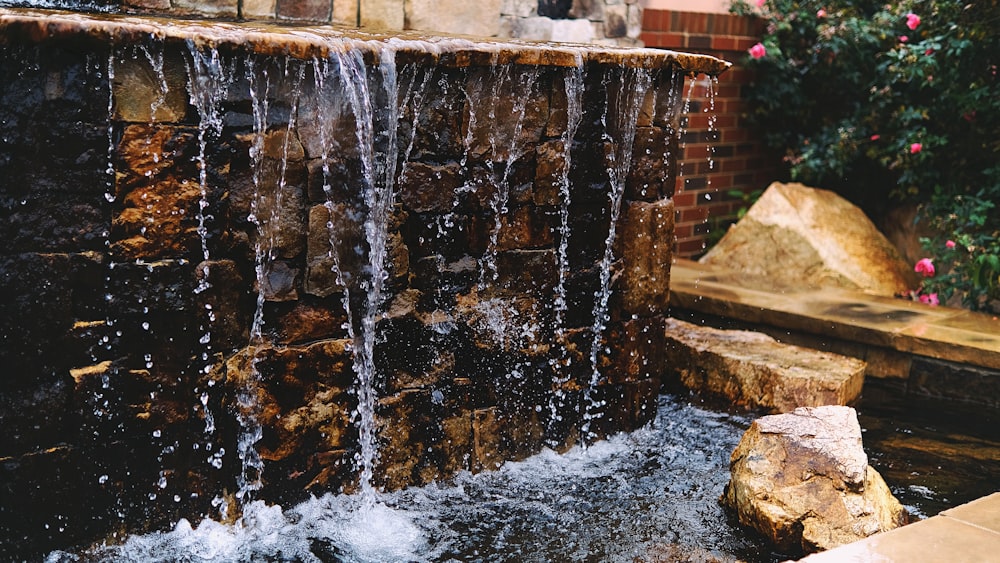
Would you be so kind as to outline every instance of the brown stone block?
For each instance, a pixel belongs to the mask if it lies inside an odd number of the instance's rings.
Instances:
[[[622,257],[621,299],[624,310],[628,313],[643,316],[655,315],[665,312],[669,304],[669,287],[672,253],[674,217],[673,201],[668,198],[651,203],[633,202],[626,205],[621,222],[616,255]]]
[[[277,0],[277,14],[279,19],[285,19],[297,21],[330,22],[332,10],[332,0]]]
[[[667,367],[684,387],[724,399],[738,406],[769,409],[773,412],[788,412],[800,406],[844,405],[853,402],[860,394],[864,380],[865,362],[857,359],[781,343],[764,334],[746,331],[728,331],[702,327],[674,319],[667,319],[665,325],[667,344],[665,348]]]
[[[200,14],[212,16],[234,18],[238,16],[238,0],[172,0],[172,4],[174,9],[182,13]]]
[[[187,75],[185,63],[181,55],[175,52],[165,53],[152,48],[151,55],[162,67],[158,73],[145,55],[138,51],[124,58],[115,58],[114,101],[115,118],[122,121],[146,124],[157,122],[178,122],[184,119],[188,106]],[[143,6],[149,8],[157,9],[161,6]]]
[[[473,453],[471,470],[476,473],[484,471],[494,470],[500,467],[504,461],[500,449],[500,421],[495,408],[474,410],[472,417],[473,445]]]
[[[449,476],[465,470],[470,470],[473,451],[473,413],[469,411],[461,411],[454,416],[441,420],[442,441],[435,447],[440,451],[442,476]]]
[[[289,344],[331,338],[343,338],[347,336],[343,324],[348,320],[342,304],[337,295],[325,301],[326,305],[296,301],[290,309],[281,313],[277,318],[274,325],[277,332],[278,343]]]
[[[298,457],[306,461],[309,452],[343,448],[354,431],[349,421],[353,400],[346,392],[353,379],[353,364],[346,340],[325,340],[307,346],[282,348],[262,347],[246,349],[227,360],[225,367],[228,384],[254,396],[253,414],[265,430],[258,446],[262,457],[270,462]]]
[[[552,223],[556,218],[556,214],[551,214],[532,206],[520,206],[501,216],[499,235],[497,243],[497,251],[539,249],[545,247],[551,247],[554,243],[554,235]]]
[[[677,140],[670,130],[657,127],[642,127],[637,130],[634,142],[631,166],[626,183],[625,199],[651,201],[672,196],[674,189],[674,179],[676,174],[675,163],[678,152]]]
[[[612,350],[610,357],[610,365],[606,372],[609,380],[618,383],[643,380],[661,377],[666,367],[664,353],[665,341],[662,317],[643,318],[639,317],[614,325],[607,329],[607,339]]]
[[[416,162],[406,163],[404,171],[399,180],[398,187],[399,197],[406,209],[417,212],[430,212],[445,213],[451,211],[457,199],[456,189],[461,185],[461,170],[458,163],[453,162],[443,165],[435,165]]]
[[[512,162],[539,142],[549,118],[549,93],[536,71],[530,72],[518,67],[509,72],[498,72],[491,67],[470,69],[466,86],[469,98],[462,127],[463,137],[467,140],[466,154],[475,161]]]
[[[437,423],[431,417],[431,402],[429,390],[407,390],[391,396],[379,399],[377,418],[379,453],[376,479],[380,487],[386,490],[396,490],[415,484],[422,484],[421,479],[428,477],[433,477],[434,471],[424,471],[434,465],[427,452],[433,438],[429,431],[432,427],[437,428]]]
[[[534,204],[542,206],[555,206],[560,204],[563,199],[561,192],[563,185],[563,181],[567,183],[566,189],[568,190],[568,172],[569,156],[566,150],[566,143],[560,139],[541,143],[536,150],[536,167],[534,187],[532,192]]]

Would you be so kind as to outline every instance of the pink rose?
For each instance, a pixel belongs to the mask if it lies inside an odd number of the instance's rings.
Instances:
[[[824,9],[820,8],[822,9],[817,10],[816,17],[821,19],[826,17],[827,13]]]
[[[876,141],[880,139],[880,135],[878,134],[872,134],[870,138],[871,141]]]
[[[904,35],[902,35],[898,38],[901,43],[904,43],[908,41],[908,36]]]
[[[910,146],[910,153],[912,154],[916,154],[922,151],[922,144],[920,143],[912,143]]]
[[[760,59],[766,55],[766,49],[763,44],[758,42],[758,43],[752,46],[748,51],[750,55],[753,59]]]
[[[920,273],[925,277],[931,277],[935,275],[935,268],[931,259],[929,258],[923,258],[918,261],[915,266],[914,269],[915,272]]]
[[[952,240],[947,240],[945,243],[946,248],[950,249],[954,249],[956,247],[956,243]]]
[[[911,30],[915,30],[919,25],[921,21],[919,16],[910,12],[906,17],[906,26]]]
[[[931,306],[938,306],[939,304],[938,293],[932,293],[931,294],[921,295],[919,298],[920,301]]]
[[[766,3],[766,0],[756,0],[756,6],[759,8],[763,7]]]

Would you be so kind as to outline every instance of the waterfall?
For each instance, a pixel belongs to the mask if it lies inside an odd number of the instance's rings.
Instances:
[[[585,409],[581,430],[584,436],[592,438],[591,421],[600,417],[606,400],[594,398],[594,393],[602,378],[599,366],[599,358],[605,350],[604,332],[610,319],[608,306],[612,291],[612,274],[614,258],[614,248],[626,181],[631,167],[631,158],[639,114],[647,92],[653,82],[653,73],[647,69],[635,68],[607,70],[602,83],[608,96],[602,118],[605,140],[612,144],[607,170],[610,187],[609,193],[610,221],[602,258],[599,267],[599,288],[595,294],[593,312],[592,341],[589,355],[591,374],[589,385],[585,392]]]
[[[577,130],[583,117],[583,102],[585,71],[581,54],[577,53],[575,66],[568,68],[564,75],[564,89],[567,101],[567,127],[561,138],[563,145],[563,159],[558,178],[558,184],[560,200],[559,211],[559,242],[557,253],[558,280],[555,288],[554,309],[555,341],[561,351],[560,356],[551,358],[549,363],[554,367],[553,384],[553,391],[549,399],[550,428],[562,419],[561,411],[565,406],[565,392],[563,388],[570,378],[570,359],[567,352],[565,317],[567,309],[566,292],[566,284],[570,269],[568,250],[570,235],[570,207],[572,196],[570,173],[572,165],[572,150]]]

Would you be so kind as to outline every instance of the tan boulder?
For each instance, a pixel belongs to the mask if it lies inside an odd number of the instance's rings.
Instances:
[[[735,510],[740,524],[755,529],[782,551],[789,554],[808,553],[825,550],[901,526],[908,521],[908,513],[893,496],[877,471],[870,467],[862,445],[861,429],[854,408],[840,406],[801,407],[791,413],[765,416],[753,422],[731,456],[731,478],[723,497],[723,503]]]
[[[666,341],[664,362],[683,386],[692,390],[723,398],[736,405],[753,408],[762,407],[775,412],[788,412],[803,406],[839,405],[852,403],[861,393],[866,365],[864,361],[828,352],[823,352],[782,343],[765,334],[748,331],[715,329],[668,318],[665,322]]]
[[[750,279],[764,280],[779,287],[794,286],[807,288],[836,287],[889,296],[908,291],[916,286],[916,279],[911,266],[860,209],[833,192],[793,183],[784,184],[775,182],[769,187],[741,220],[732,226],[722,239],[699,261],[743,273]]]

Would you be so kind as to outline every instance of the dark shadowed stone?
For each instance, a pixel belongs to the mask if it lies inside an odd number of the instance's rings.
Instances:
[[[609,354],[610,367],[604,371],[610,381],[618,383],[656,378],[661,378],[666,367],[664,348],[665,342],[662,316],[651,318],[637,318],[609,327],[607,337],[610,341],[619,343]]]
[[[209,333],[212,345],[218,350],[231,350],[247,342],[252,315],[246,306],[248,283],[241,274],[237,263],[232,260],[211,260],[202,262],[195,268],[199,286],[207,281],[207,287],[197,294],[196,298],[204,315],[203,333]]]
[[[461,170],[459,164],[453,162],[443,165],[436,165],[420,163],[411,163],[406,166],[405,173],[401,176],[398,188],[400,200],[408,210],[419,212],[432,212],[445,213],[451,211],[456,198],[455,190],[459,187],[461,181],[460,174]]]
[[[366,184],[363,178],[363,166],[359,159],[348,159],[340,153],[329,155],[324,167],[323,159],[314,159],[307,162],[307,191],[310,203],[323,203],[330,202],[360,204],[363,198],[363,191],[358,187]]]
[[[562,182],[565,177],[567,164],[566,143],[560,140],[546,141],[539,145],[536,151],[536,172],[533,193],[533,201],[536,205],[549,206],[559,205],[562,200],[562,196],[560,192]]]
[[[554,295],[555,287],[558,280],[558,270],[556,266],[556,252],[548,248],[543,250],[517,250],[500,253],[496,258],[497,266],[497,278],[495,282],[495,286],[511,292],[542,296]]]
[[[531,206],[523,206],[512,209],[501,217],[499,234],[497,244],[497,251],[538,249],[552,246],[554,241],[554,224],[558,219],[557,214]]]
[[[298,299],[298,284],[299,270],[291,267],[285,261],[275,261],[265,264],[261,290],[266,300],[271,301],[293,301]]]
[[[601,21],[605,18],[603,10],[605,3],[603,0],[572,0],[572,6],[568,13],[571,18],[578,19],[588,19],[592,21]]]
[[[676,136],[668,129],[656,127],[641,127],[636,132],[631,166],[626,186],[626,198],[647,201],[654,201],[661,198],[673,196],[675,172],[667,169],[678,149]]]
[[[512,162],[533,145],[539,142],[548,120],[548,90],[540,81],[541,77],[530,80],[514,79],[503,73],[497,73],[488,68],[470,70],[466,88],[471,99],[484,100],[483,104],[476,104],[474,111],[467,112],[462,128],[469,143],[467,153],[470,158],[477,161]],[[495,96],[494,92],[509,92],[507,96]]]

